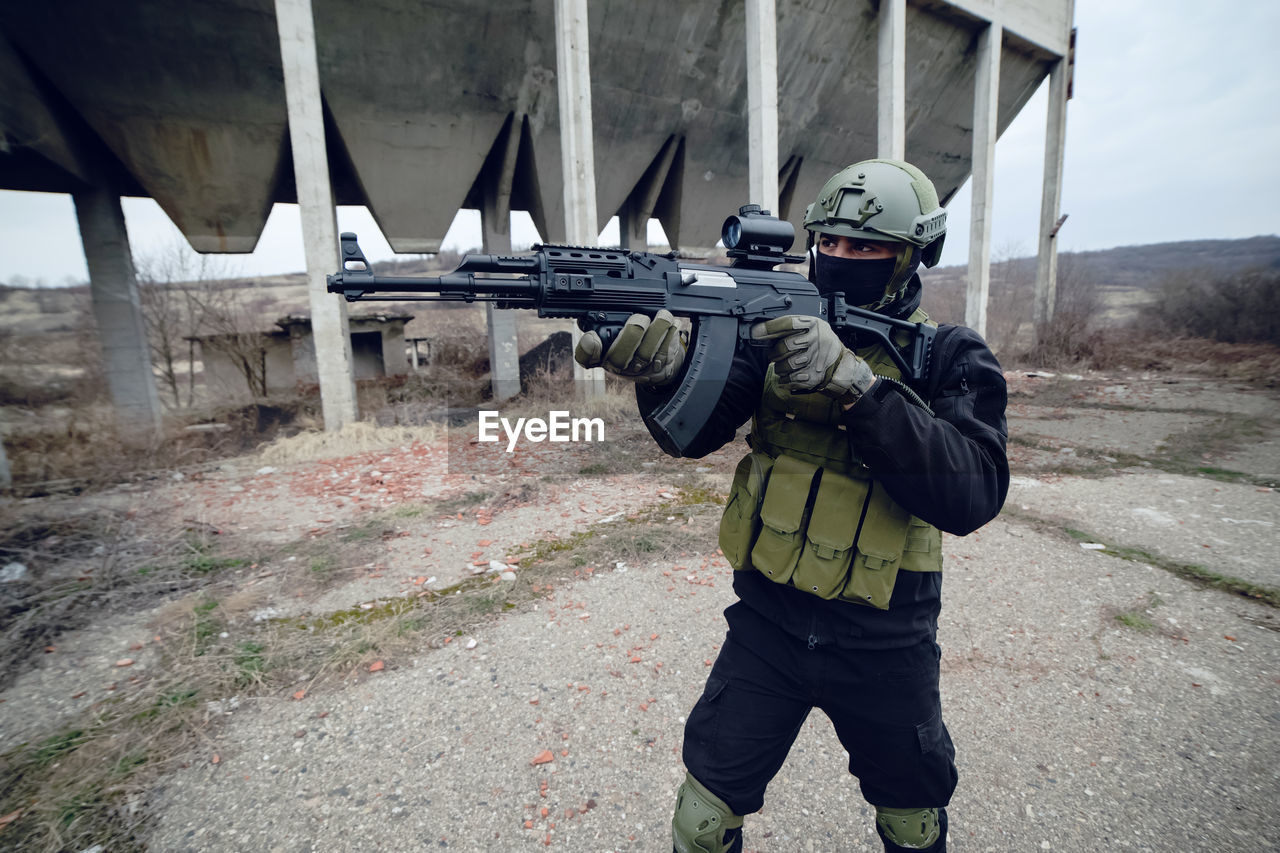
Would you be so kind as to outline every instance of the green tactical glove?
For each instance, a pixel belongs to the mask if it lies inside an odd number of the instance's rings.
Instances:
[[[604,353],[601,337],[594,331],[586,332],[580,339],[575,350],[575,361],[587,368],[602,367],[608,372],[633,380],[638,384],[656,387],[666,384],[679,372],[684,356],[684,345],[673,315],[665,309],[660,309],[652,320],[646,315],[637,313],[630,316],[610,347]]]
[[[786,315],[753,325],[750,331],[754,340],[775,340],[769,355],[780,385],[793,393],[820,392],[845,404],[852,404],[870,389],[876,378],[867,363],[844,345],[830,325],[821,318],[798,315]]]

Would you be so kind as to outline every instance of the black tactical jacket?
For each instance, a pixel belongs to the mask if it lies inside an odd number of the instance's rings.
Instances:
[[[1006,453],[1006,385],[998,362],[979,334],[964,326],[942,325],[936,337],[927,379],[913,387],[930,405],[933,415],[909,401],[893,384],[882,380],[843,416],[850,439],[875,478],[904,509],[950,534],[967,535],[997,516],[1007,494],[1009,475]],[[905,647],[935,636],[942,581],[940,572],[899,572],[888,610],[879,610],[847,601],[827,600],[772,581],[756,570],[734,573],[734,588],[742,602],[800,639],[855,648]],[[760,400],[768,359],[765,348],[744,348],[738,351],[719,408],[683,454],[697,459],[732,441],[738,428],[752,416]],[[906,297],[884,312],[907,318],[920,303],[920,279],[912,278]],[[641,415],[648,417],[665,395],[642,388],[637,393]]]

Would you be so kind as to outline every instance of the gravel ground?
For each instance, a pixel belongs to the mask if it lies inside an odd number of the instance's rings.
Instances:
[[[221,763],[198,760],[156,791],[161,818],[152,843],[164,850],[356,850],[437,847],[478,850],[554,847],[576,851],[665,849],[672,796],[682,774],[678,755],[683,718],[696,699],[725,627],[719,613],[732,599],[727,566],[675,572],[675,591],[661,564],[605,574],[575,584],[531,610],[483,627],[472,651],[459,642],[327,696],[297,702],[264,699],[235,713],[217,738]],[[1280,640],[1266,607],[1180,582],[1160,570],[1082,550],[1076,544],[1018,523],[997,521],[975,536],[948,542],[947,606],[941,631],[946,717],[957,745],[962,782],[952,809],[956,850],[1270,850],[1279,840],[1270,823],[1278,795]],[[867,814],[827,720],[814,714],[770,792],[765,811],[746,820],[752,850],[878,850]],[[1118,624],[1113,614],[1150,603],[1157,629],[1141,633]],[[555,757],[549,764],[531,764],[544,749]]]
[[[967,538],[949,538],[941,627],[944,710],[958,753],[960,785],[950,810],[955,851],[1269,851],[1280,846],[1273,816],[1280,793],[1280,626],[1275,608],[1239,596],[1195,586],[1161,569],[1083,548],[1062,527],[1275,587],[1276,493],[1250,485],[1160,471],[1158,453],[1180,433],[1238,411],[1249,414],[1259,447],[1280,439],[1280,408],[1274,396],[1188,380],[1169,382],[1132,377],[1086,377],[1068,386],[1014,374],[1011,431],[1043,444],[1018,447],[1008,514]],[[650,851],[668,850],[671,801],[681,778],[681,730],[725,634],[722,610],[733,601],[730,569],[714,552],[714,531],[706,527],[707,550],[562,580],[534,603],[476,624],[469,634],[303,698],[246,698],[211,729],[207,750],[152,788],[150,849],[182,851],[344,851],[392,849]],[[665,487],[702,482],[724,489],[742,446],[704,460],[644,468],[657,452],[629,447],[615,455],[618,471],[554,493],[555,507],[507,502],[451,520],[424,518],[408,537],[381,544],[375,571],[306,604],[313,611],[400,592],[414,575],[460,576],[474,560],[500,559],[513,545],[670,499]],[[422,449],[288,467],[269,474],[230,470],[204,483],[166,485],[165,498],[184,511],[266,537],[333,529],[399,505],[483,489],[498,495],[535,473],[497,467],[475,478],[453,465],[443,472]],[[871,818],[828,721],[812,714],[760,812],[746,818],[748,851],[879,851]],[[1063,445],[1103,453],[1116,448],[1153,458],[1152,468],[1103,468],[1083,478],[1053,470]],[[57,679],[48,662],[3,695],[0,723],[32,710]],[[59,644],[83,650],[88,674],[124,655],[132,628]],[[1221,467],[1236,448],[1214,449],[1212,463]],[[91,638],[106,644],[95,658]]]
[[[1105,541],[1135,547],[1182,563],[1198,565],[1257,584],[1280,588],[1280,564],[1276,558],[1276,546],[1280,539],[1280,493],[1270,489],[1146,471],[1126,472],[1105,479],[1063,478],[1048,482],[1023,476],[1012,482],[1007,506],[1041,517],[1060,520],[1063,524],[1092,534]]]

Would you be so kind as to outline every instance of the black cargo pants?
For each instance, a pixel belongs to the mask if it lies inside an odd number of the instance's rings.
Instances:
[[[902,808],[945,807],[957,784],[953,744],[942,720],[939,690],[939,649],[931,638],[910,648],[883,650],[853,650],[796,638],[780,629],[740,603],[726,612],[730,629],[701,696],[687,719],[682,757],[689,772],[740,816],[760,810],[768,782],[777,774],[812,707],[820,708],[831,720],[841,743],[849,755],[849,771],[860,780],[863,797],[872,805]]]

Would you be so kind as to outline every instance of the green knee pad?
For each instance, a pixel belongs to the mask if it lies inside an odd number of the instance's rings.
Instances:
[[[907,849],[926,849],[934,845],[940,836],[939,813],[937,808],[912,809],[880,807],[876,806],[876,819],[879,827],[888,840],[899,847]]]
[[[709,791],[691,775],[687,773],[685,781],[678,790],[676,807],[672,822],[673,845],[676,853],[723,853],[727,850],[724,837],[726,831],[743,826],[743,817],[733,814],[726,804]]]

